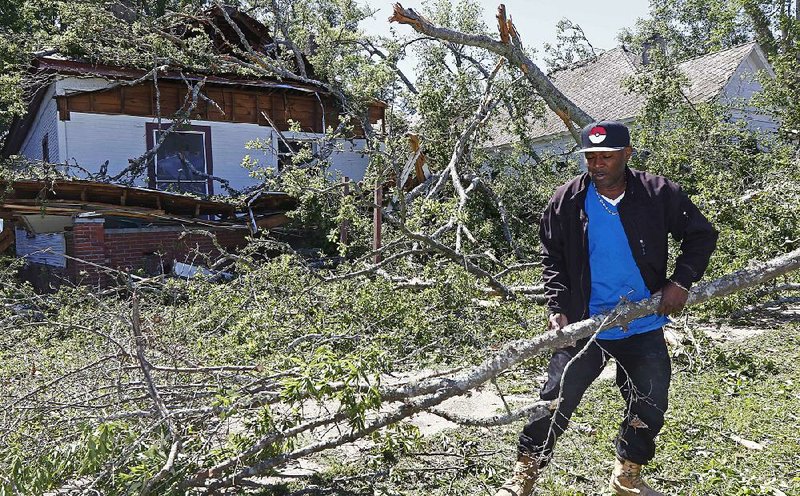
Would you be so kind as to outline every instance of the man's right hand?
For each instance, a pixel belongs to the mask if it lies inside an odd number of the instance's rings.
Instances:
[[[547,326],[548,330],[558,330],[568,325],[568,320],[565,314],[560,313],[550,314]]]

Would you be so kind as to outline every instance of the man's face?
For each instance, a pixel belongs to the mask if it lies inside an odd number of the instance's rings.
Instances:
[[[589,174],[596,187],[600,190],[613,190],[624,184],[625,166],[632,153],[632,147],[626,147],[625,149],[614,151],[586,152],[585,157]]]

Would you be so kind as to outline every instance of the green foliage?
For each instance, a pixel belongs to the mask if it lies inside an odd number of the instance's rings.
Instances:
[[[359,430],[380,412],[380,392],[388,374],[471,364],[509,340],[537,335],[543,328],[545,310],[521,298],[509,302],[486,296],[483,282],[433,252],[406,257],[388,265],[392,273],[425,281],[416,289],[402,289],[380,275],[324,280],[332,273],[314,267],[269,236],[255,240],[231,269],[237,277],[226,285],[206,281],[154,281],[137,288],[148,352],[165,399],[213,414],[177,417],[184,448],[169,478],[156,490],[166,493],[176,480],[235,455],[266,437],[302,424],[321,411],[344,414],[349,430]],[[73,478],[112,470],[97,482],[97,490],[112,494],[134,493],[165,464],[172,436],[149,412],[154,410],[134,355],[121,353],[116,343],[132,346],[130,287],[99,297],[87,288],[64,288],[55,295],[37,295],[14,279],[12,265],[1,274],[0,380],[9,397],[20,398],[15,418],[2,424],[8,442],[0,448],[0,494],[45,492]],[[259,2],[251,13],[308,50],[316,74],[347,95],[356,116],[372,98],[398,98],[389,116],[391,136],[368,144],[371,162],[363,187],[353,184],[349,196],[322,174],[327,161],[305,146],[281,174],[259,167],[258,152],[272,153],[272,144],[254,141],[249,164],[270,189],[285,191],[299,200],[289,228],[313,228],[310,244],[342,257],[334,272],[341,274],[364,267],[356,257],[369,253],[371,236],[372,184],[392,178],[407,159],[406,130],[420,134],[430,170],[440,172],[451,159],[453,145],[476,110],[495,56],[478,49],[423,40],[414,43],[419,53],[417,96],[397,91],[391,67],[406,49],[402,40],[387,45],[387,58],[376,62],[363,52],[357,22],[368,12],[351,1],[279,1],[280,17]],[[800,246],[800,180],[794,148],[784,141],[756,135],[733,121],[735,108],[716,102],[687,105],[673,61],[750,39],[752,15],[744,16],[737,3],[654,1],[655,19],[643,23],[627,39],[640,44],[657,32],[667,38],[667,53],[655,52],[651,68],[629,83],[648,99],[633,135],[639,152],[633,166],[666,175],[682,184],[722,233],[709,278]],[[771,342],[781,355],[773,358],[765,349],[716,349],[684,356],[686,370],[677,376],[673,423],[680,426],[665,432],[663,453],[652,468],[667,478],[681,477],[680,494],[766,494],[774,488],[796,492],[797,482],[760,479],[774,457],[782,467],[797,467],[798,452],[784,441],[796,433],[782,424],[773,431],[749,424],[773,393],[780,401],[770,412],[798,409],[792,371],[775,364],[796,363],[794,340]],[[31,2],[3,20],[0,43],[2,124],[23,111],[20,73],[33,49],[53,47],[86,60],[151,67],[157,61],[189,69],[212,67],[211,41],[199,31],[181,46],[158,33],[205,3],[157,0],[140,3],[135,15],[123,21],[93,3]],[[518,71],[502,69],[490,94],[500,100],[496,118],[468,144],[458,172],[477,177],[501,200],[524,259],[536,260],[539,216],[554,188],[579,172],[576,165],[551,156],[531,162],[528,129],[544,108]],[[519,425],[499,432],[467,428],[424,441],[414,427],[404,423],[373,433],[370,459],[349,464],[342,460],[321,479],[344,472],[350,485],[372,489],[376,479],[395,492],[468,494],[497,484],[505,473]],[[618,422],[613,388],[605,384],[576,415],[577,422],[597,424],[599,436],[567,440],[567,453],[586,462],[583,476],[557,467],[542,483],[549,494],[591,494],[604,482],[612,453],[607,443]],[[476,265],[492,271],[517,261],[502,231],[497,203],[478,188],[458,218],[476,236],[462,245]],[[796,61],[785,47],[774,59],[778,76],[765,95],[765,102],[794,126]],[[404,211],[408,229],[425,232],[457,214],[458,202],[447,185],[441,198],[419,198]],[[485,34],[477,1],[427,3],[426,15],[437,23],[470,33]],[[744,462],[729,446],[704,452],[698,446],[721,442],[719,426],[751,437],[775,439],[764,454]],[[530,394],[546,355],[498,380],[510,393]],[[575,26],[563,22],[560,59],[572,61],[587,54]],[[263,444],[258,460],[287,453],[304,440],[275,438]],[[710,310],[728,312],[756,299],[752,291],[709,305]],[[541,279],[539,267],[504,275],[503,283],[536,284]],[[248,372],[169,372],[198,365],[209,367],[237,364]],[[499,134],[521,139],[514,145],[484,147]],[[439,460],[431,471],[419,453],[427,447]],[[390,224],[383,232],[386,243],[404,240]],[[282,69],[295,63],[290,49],[277,56]],[[679,400],[686,397],[704,397],[703,411]],[[349,243],[339,244],[339,226],[349,223]],[[453,245],[452,230],[438,240]],[[676,477],[666,461],[679,461]]]
[[[41,453],[31,453],[24,449],[25,442],[17,436],[23,433],[15,433],[11,440],[0,452],[4,461],[0,465],[0,469],[7,478],[0,478],[0,495],[25,494],[42,494],[47,490],[77,476],[92,474],[102,469],[107,463],[120,454],[122,443],[131,440],[132,434],[124,423],[106,422],[93,427],[83,424],[81,433],[72,441],[58,445],[47,447],[40,447]]]
[[[364,428],[367,412],[381,407],[381,398],[379,388],[381,383],[380,374],[386,372],[385,368],[388,364],[384,359],[380,350],[360,350],[358,354],[353,356],[340,356],[329,346],[320,346],[314,350],[311,357],[290,357],[291,367],[298,370],[297,374],[284,380],[281,394],[283,399],[290,404],[310,398],[320,401],[325,400],[332,400],[339,404],[340,410],[347,413],[348,422],[354,430]]]
[[[414,48],[419,61],[416,69],[418,94],[410,99],[420,122],[417,131],[424,140],[426,154],[432,170],[441,170],[449,162],[453,146],[465,124],[477,109],[482,88],[481,82],[485,78],[477,64],[490,65],[496,58],[484,50],[468,46],[444,44],[434,41],[424,40],[415,44]],[[437,0],[425,4],[425,16],[439,25],[472,34],[485,34],[487,29],[480,19],[480,8],[477,2],[466,0],[453,4],[448,0]]]
[[[797,395],[798,351],[797,324],[783,322],[764,333],[745,342],[704,342],[701,353],[710,359],[702,369],[681,370],[675,369],[665,426],[657,440],[656,458],[645,468],[644,476],[653,486],[667,494],[696,496],[761,495],[796,494],[800,489],[800,480],[795,474],[800,455],[794,421],[799,399]],[[516,454],[517,437],[524,420],[508,426],[488,429],[461,427],[425,439],[411,454],[398,458],[387,479],[352,480],[353,474],[365,474],[370,467],[362,461],[354,461],[325,478],[326,487],[338,488],[337,476],[347,479],[351,490],[379,488],[387,494],[478,495],[493,491],[509,476]],[[615,454],[612,440],[617,433],[624,406],[613,379],[600,379],[592,385],[572,418],[571,427],[557,443],[554,459],[537,483],[537,493],[564,496],[602,494],[606,487]],[[760,450],[744,448],[733,437],[755,441],[764,447]],[[532,382],[515,393],[535,397],[538,385]],[[520,374],[511,382],[519,384],[532,379]]]
[[[475,287],[474,279],[457,266],[438,267],[434,262],[418,268],[421,278],[442,277],[447,283],[420,291],[398,290],[387,280],[345,280],[324,284],[295,257],[283,256],[267,261],[241,263],[236,280],[223,285],[204,281],[169,281],[163,286],[141,289],[138,295],[149,360],[156,365],[195,363],[210,366],[228,364],[258,364],[253,384],[272,384],[280,400],[279,406],[242,407],[241,401],[251,386],[222,384],[198,391],[197,404],[221,410],[209,419],[238,427],[209,445],[206,421],[178,419],[184,452],[163,488],[198,469],[212,465],[272,433],[306,422],[309,410],[326,409],[345,414],[350,429],[360,429],[378,410],[381,398],[378,390],[388,373],[421,366],[470,363],[483,356],[486,349],[527,333],[517,322],[541,320],[543,309],[520,302],[501,306],[475,306],[472,300],[483,296]],[[115,362],[118,350],[108,338],[128,343],[130,304],[123,290],[117,297],[95,298],[87,288],[65,288],[53,296],[35,296],[29,287],[12,282],[12,273],[5,272],[0,296],[6,301],[33,302],[24,309],[3,305],[0,317],[13,324],[0,340],[0,381],[10,385],[6,394],[20,397],[36,390],[23,402],[33,406],[46,399],[74,398],[76,409],[67,406],[52,410],[32,408],[10,433],[11,443],[0,450],[0,474],[14,473],[13,483],[38,494],[82,475],[95,475],[113,463],[113,475],[97,481],[98,490],[116,493],[135,490],[163,466],[171,443],[165,426],[153,426],[149,417],[132,416],[123,422],[97,421],[103,417],[153,408],[134,361]],[[395,460],[419,446],[419,433],[411,426],[399,425],[373,435],[375,462]],[[172,389],[192,388],[204,376],[154,375],[167,400],[173,402]],[[267,458],[291,450],[297,440],[279,439],[265,446],[259,456]],[[109,373],[115,378],[110,390],[100,388]],[[88,420],[80,403],[93,404]],[[37,439],[45,434],[50,441],[42,447]],[[80,418],[80,436],[72,435]]]
[[[650,15],[646,18],[639,19],[634,29],[623,29],[619,36],[620,41],[639,52],[645,42],[655,42],[657,37],[664,42],[666,53],[674,60],[680,61],[737,45],[752,39],[749,20],[740,7],[739,3],[720,0],[709,1],[693,0],[651,0],[650,5]]]
[[[769,112],[780,124],[780,128],[786,139],[796,144],[800,142],[800,105],[800,69],[800,43],[795,42],[786,51],[775,56],[771,60],[774,71],[774,78],[767,74],[762,74],[761,81],[765,91],[755,97],[755,103]],[[791,28],[793,32],[800,31],[800,23],[794,23]]]
[[[556,36],[557,42],[555,46],[548,43],[544,43],[544,50],[547,55],[544,60],[548,71],[550,72],[567,68],[577,63],[596,60],[598,54],[587,38],[583,30],[580,25],[574,23],[568,19],[565,18],[560,20],[556,25]]]

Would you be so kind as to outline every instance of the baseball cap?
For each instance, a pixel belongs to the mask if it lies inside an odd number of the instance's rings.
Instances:
[[[581,142],[582,148],[577,151],[580,153],[589,152],[612,151],[620,150],[630,146],[630,136],[628,128],[622,122],[611,120],[605,120],[603,121],[590,123],[581,130]]]

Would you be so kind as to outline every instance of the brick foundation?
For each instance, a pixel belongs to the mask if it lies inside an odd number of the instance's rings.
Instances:
[[[220,254],[209,235],[194,233],[181,226],[111,229],[105,229],[103,218],[77,218],[71,231],[65,235],[67,253],[72,258],[68,260],[67,272],[71,280],[77,283],[106,286],[112,283],[115,277],[92,263],[144,276],[168,272],[175,261],[206,266],[219,258]],[[215,235],[220,246],[227,251],[235,251],[245,245],[248,231],[243,229],[207,228],[203,230]]]

